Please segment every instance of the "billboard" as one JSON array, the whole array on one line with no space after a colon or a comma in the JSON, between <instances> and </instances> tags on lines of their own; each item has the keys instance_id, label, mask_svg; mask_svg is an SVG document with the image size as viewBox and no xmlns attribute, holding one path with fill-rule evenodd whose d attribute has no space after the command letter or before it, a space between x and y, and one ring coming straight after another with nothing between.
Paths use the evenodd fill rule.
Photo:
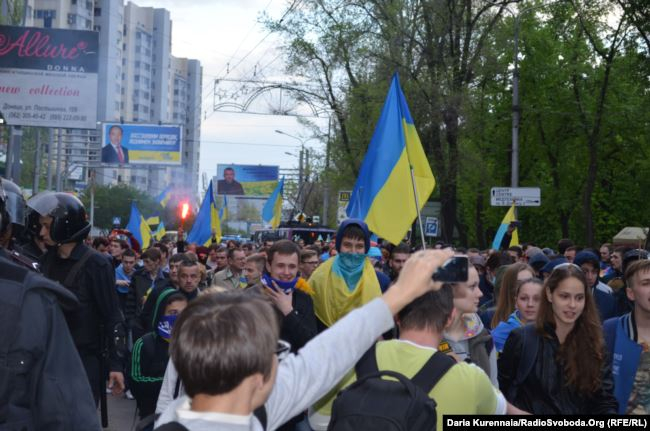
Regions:
<instances>
[{"instance_id":1,"label":"billboard","mask_svg":"<svg viewBox=\"0 0 650 431\"><path fill-rule=\"evenodd\" d=\"M182 160L182 127L178 125L125 124L115 123L102 123L102 139L101 162L105 164L136 164L159 165L180 165Z\"/></svg>"},{"instance_id":2,"label":"billboard","mask_svg":"<svg viewBox=\"0 0 650 431\"><path fill-rule=\"evenodd\" d=\"M217 176L213 179L217 186L217 195L235 195L258 196L269 196L277 186L279 169L279 166L255 165L217 164Z\"/></svg>"},{"instance_id":3,"label":"billboard","mask_svg":"<svg viewBox=\"0 0 650 431\"><path fill-rule=\"evenodd\" d=\"M74 128L83 129L96 129L97 111L98 33L92 31L70 30L9 26L0 25L0 111L9 125Z\"/></svg>"}]
</instances>

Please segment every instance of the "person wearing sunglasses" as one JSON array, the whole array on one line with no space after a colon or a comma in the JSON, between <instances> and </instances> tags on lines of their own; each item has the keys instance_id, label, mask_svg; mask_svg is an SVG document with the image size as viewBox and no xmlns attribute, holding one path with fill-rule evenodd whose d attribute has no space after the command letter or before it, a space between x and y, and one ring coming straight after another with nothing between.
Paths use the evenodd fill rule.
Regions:
<instances>
[{"instance_id":1,"label":"person wearing sunglasses","mask_svg":"<svg viewBox=\"0 0 650 431\"><path fill-rule=\"evenodd\" d=\"M278 343L279 325L276 313L269 302L256 295L247 295L245 291L203 296L192 302L176 322L170 347L171 360L164 380L175 379L177 374L182 380L186 394L171 402L156 422L156 427L176 421L190 430L209 429L231 430L248 429L257 431L277 429L281 424L303 411L334 386L382 334L393 327L395 315L409 303L429 291L439 289L441 285L432 281L432 274L454 253L446 250L431 250L416 253L406 263L396 283L381 296L350 312L329 328L321 333L295 354L286 354L291 349L283 343ZM253 411L263 406L264 414L253 415Z\"/></svg>"},{"instance_id":2,"label":"person wearing sunglasses","mask_svg":"<svg viewBox=\"0 0 650 431\"><path fill-rule=\"evenodd\" d=\"M544 284L543 298L535 324L515 329L510 333L498 362L499 386L510 403L523 410L535 414L617 414L618 404L613 394L613 383L610 359L606 352L598 310L584 274L579 267L571 263L564 263L555 267Z\"/></svg>"}]
</instances>

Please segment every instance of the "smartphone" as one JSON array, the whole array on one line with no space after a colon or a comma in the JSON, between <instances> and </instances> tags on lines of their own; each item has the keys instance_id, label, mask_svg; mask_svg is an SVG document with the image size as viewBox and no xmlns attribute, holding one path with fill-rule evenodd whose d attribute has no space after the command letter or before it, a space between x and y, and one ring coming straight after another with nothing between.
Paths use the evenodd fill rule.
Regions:
<instances>
[{"instance_id":1,"label":"smartphone","mask_svg":"<svg viewBox=\"0 0 650 431\"><path fill-rule=\"evenodd\" d=\"M468 280L469 260L467 256L454 256L448 260L433 274L432 278L434 281L447 282L465 282Z\"/></svg>"}]
</instances>

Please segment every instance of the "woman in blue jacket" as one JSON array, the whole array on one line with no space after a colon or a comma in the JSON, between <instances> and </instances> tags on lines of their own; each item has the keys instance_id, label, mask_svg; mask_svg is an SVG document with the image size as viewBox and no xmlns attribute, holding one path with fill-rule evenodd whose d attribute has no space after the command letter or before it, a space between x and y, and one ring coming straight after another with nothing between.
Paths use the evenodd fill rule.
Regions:
<instances>
[{"instance_id":1,"label":"woman in blue jacket","mask_svg":"<svg viewBox=\"0 0 650 431\"><path fill-rule=\"evenodd\" d=\"M543 292L543 282L535 277L517 282L515 293L515 310L506 321L500 322L492 331L492 335L496 349L498 353L502 352L507 339L512 330L530 323L534 323L537 317L539 310Z\"/></svg>"}]
</instances>

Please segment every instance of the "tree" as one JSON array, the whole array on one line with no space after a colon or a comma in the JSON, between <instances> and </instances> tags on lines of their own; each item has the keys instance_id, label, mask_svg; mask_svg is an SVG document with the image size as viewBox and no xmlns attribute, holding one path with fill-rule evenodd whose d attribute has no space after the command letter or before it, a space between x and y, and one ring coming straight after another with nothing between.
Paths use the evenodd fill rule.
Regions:
<instances>
[{"instance_id":1,"label":"tree","mask_svg":"<svg viewBox=\"0 0 650 431\"><path fill-rule=\"evenodd\" d=\"M116 216L120 218L122 227L126 226L129 220L131 208L131 202L135 201L139 210L145 218L153 214L160 209L160 205L151 197L138 189L122 184L115 186L95 186L95 201L94 224L98 228L110 230L113 226L113 220ZM90 193L86 192L81 198L89 214L90 211Z\"/></svg>"}]
</instances>

